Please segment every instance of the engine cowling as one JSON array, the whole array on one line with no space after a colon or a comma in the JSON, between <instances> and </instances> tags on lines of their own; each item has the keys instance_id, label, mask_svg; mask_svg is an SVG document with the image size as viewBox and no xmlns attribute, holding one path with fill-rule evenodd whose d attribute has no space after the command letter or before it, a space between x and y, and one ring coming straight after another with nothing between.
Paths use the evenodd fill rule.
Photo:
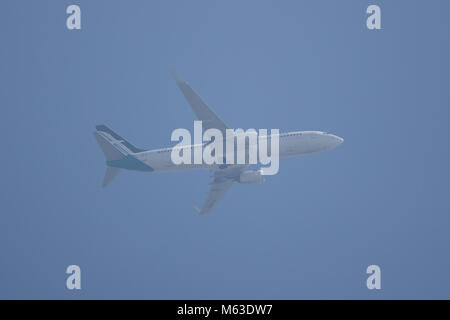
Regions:
<instances>
[{"instance_id":1,"label":"engine cowling","mask_svg":"<svg viewBox=\"0 0 450 320\"><path fill-rule=\"evenodd\" d=\"M262 170L246 170L240 174L239 181L242 184L260 184L264 182L265 180L263 175L262 174Z\"/></svg>"}]
</instances>

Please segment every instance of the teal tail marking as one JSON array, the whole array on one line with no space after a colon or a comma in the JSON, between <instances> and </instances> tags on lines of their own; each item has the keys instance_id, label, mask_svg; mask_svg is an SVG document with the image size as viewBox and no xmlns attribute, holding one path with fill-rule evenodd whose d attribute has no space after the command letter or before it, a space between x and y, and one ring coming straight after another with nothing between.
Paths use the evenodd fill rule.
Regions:
<instances>
[{"instance_id":1,"label":"teal tail marking","mask_svg":"<svg viewBox=\"0 0 450 320\"><path fill-rule=\"evenodd\" d=\"M139 160L133 156L129 154L128 155L121 159L117 160L113 160L107 161L107 165L111 167L113 167L131 170L141 171L145 171L149 172L154 171L154 169L143 162Z\"/></svg>"}]
</instances>

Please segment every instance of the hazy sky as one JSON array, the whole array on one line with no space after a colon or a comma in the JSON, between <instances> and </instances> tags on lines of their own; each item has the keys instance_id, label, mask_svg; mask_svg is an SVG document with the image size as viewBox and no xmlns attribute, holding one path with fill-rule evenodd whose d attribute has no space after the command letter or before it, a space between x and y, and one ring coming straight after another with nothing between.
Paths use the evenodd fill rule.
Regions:
<instances>
[{"instance_id":1,"label":"hazy sky","mask_svg":"<svg viewBox=\"0 0 450 320\"><path fill-rule=\"evenodd\" d=\"M0 298L289 298L450 298L450 201L449 194L450 166L449 1L119 1L3 1L0 12L0 92L1 102L0 131L2 138L0 189ZM345 138L344 144L328 152L280 161L280 172L261 185L236 185L211 214L199 217L191 207L205 201L209 178L209 172L154 173L122 172L106 190L101 188L105 167L105 160L92 134L96 124L106 124L140 148L156 148L170 145L170 134L174 128L193 128L194 115L171 77L171 69L190 84L231 128L278 128L282 130L324 130ZM66 290L66 266L73 264L81 266L82 290ZM381 291L366 289L366 268L373 263L382 267ZM366 28L367 5L378 4L382 12L382 30L371 31ZM82 30L66 29L66 7L78 3L82 12Z\"/></svg>"}]
</instances>

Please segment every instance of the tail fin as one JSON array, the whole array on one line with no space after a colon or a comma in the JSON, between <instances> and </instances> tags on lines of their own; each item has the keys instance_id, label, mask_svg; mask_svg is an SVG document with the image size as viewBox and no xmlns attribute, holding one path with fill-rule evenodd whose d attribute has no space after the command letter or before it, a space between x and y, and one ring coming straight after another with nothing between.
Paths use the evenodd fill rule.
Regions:
<instances>
[{"instance_id":1,"label":"tail fin","mask_svg":"<svg viewBox=\"0 0 450 320\"><path fill-rule=\"evenodd\" d=\"M114 179L121 170L120 168L112 167L108 165L108 162L116 160L120 160L124 158L128 155L132 153L136 153L144 151L144 150L137 148L117 134L105 125L98 125L93 133L98 143L106 158L107 162L107 167L105 175L102 186L105 187Z\"/></svg>"},{"instance_id":2,"label":"tail fin","mask_svg":"<svg viewBox=\"0 0 450 320\"><path fill-rule=\"evenodd\" d=\"M146 150L140 149L136 147L120 136L105 125L97 125L96 128L96 132L100 134L104 137L111 143L112 143L117 146L120 145L120 149L124 151L126 154L133 153L138 153Z\"/></svg>"}]
</instances>

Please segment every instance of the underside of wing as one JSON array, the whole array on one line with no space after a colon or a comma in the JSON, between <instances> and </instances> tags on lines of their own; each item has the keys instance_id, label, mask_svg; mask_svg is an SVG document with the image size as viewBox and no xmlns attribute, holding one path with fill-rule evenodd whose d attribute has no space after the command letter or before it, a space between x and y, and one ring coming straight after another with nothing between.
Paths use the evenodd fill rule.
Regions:
<instances>
[{"instance_id":1,"label":"underside of wing","mask_svg":"<svg viewBox=\"0 0 450 320\"><path fill-rule=\"evenodd\" d=\"M214 171L213 180L210 184L211 187L206 200L201 209L194 206L194 209L200 214L204 214L210 212L228 192L234 182L247 165L225 165L224 168ZM202 121L203 130L214 128L220 130L225 138L227 126L190 86L188 83L178 78L176 74L172 72L172 75L181 91L198 119Z\"/></svg>"},{"instance_id":2,"label":"underside of wing","mask_svg":"<svg viewBox=\"0 0 450 320\"><path fill-rule=\"evenodd\" d=\"M201 209L194 206L194 208L199 214L203 214L207 213L212 210L227 193L231 187L234 181L236 181L243 170L249 166L246 165L233 165L227 167L223 169L215 170L213 176L213 180L210 184L211 187L209 191L208 196L206 200Z\"/></svg>"},{"instance_id":3,"label":"underside of wing","mask_svg":"<svg viewBox=\"0 0 450 320\"><path fill-rule=\"evenodd\" d=\"M215 181L211 183L211 187L206 200L200 210L194 206L194 209L200 214L205 214L209 212L214 208L230 189L233 183L233 180L225 179L225 180L218 182Z\"/></svg>"},{"instance_id":4,"label":"underside of wing","mask_svg":"<svg viewBox=\"0 0 450 320\"><path fill-rule=\"evenodd\" d=\"M189 84L182 80L178 78L176 74L172 72L172 75L176 81L178 86L191 107L193 111L199 120L202 120L203 129L206 130L211 128L215 128L219 130L224 134L226 129L228 128L222 120L215 114L195 91L191 88Z\"/></svg>"}]
</instances>

